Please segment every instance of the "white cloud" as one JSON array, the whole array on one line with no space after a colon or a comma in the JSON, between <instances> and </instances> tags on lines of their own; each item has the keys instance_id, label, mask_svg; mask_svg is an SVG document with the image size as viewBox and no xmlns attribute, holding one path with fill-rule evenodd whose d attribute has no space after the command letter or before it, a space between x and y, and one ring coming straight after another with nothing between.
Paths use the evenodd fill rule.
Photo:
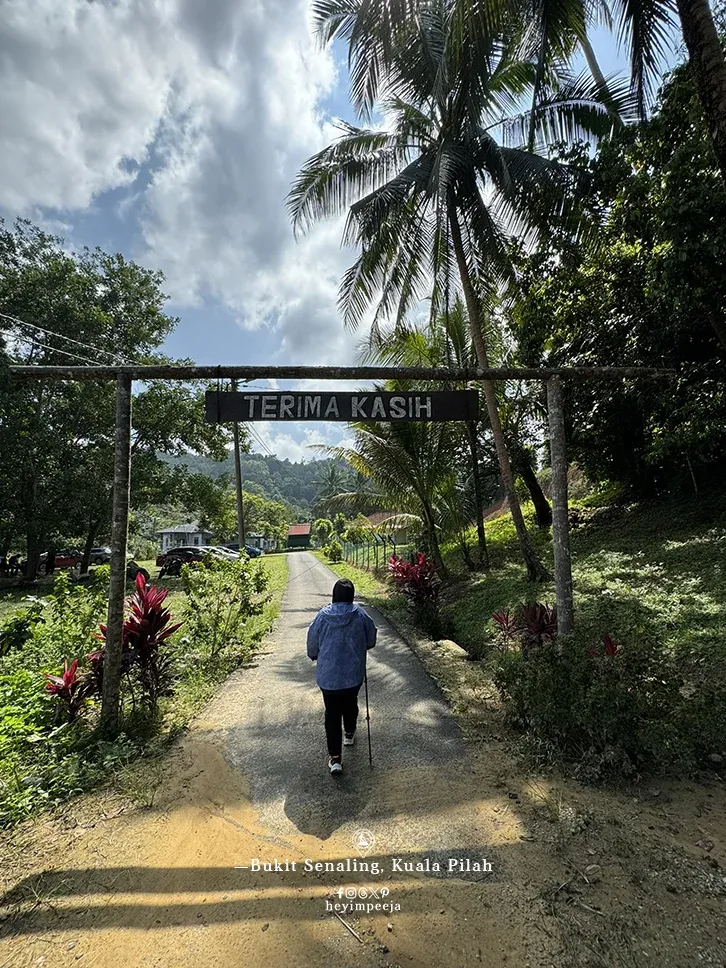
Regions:
<instances>
[{"instance_id":1,"label":"white cloud","mask_svg":"<svg viewBox=\"0 0 726 968\"><path fill-rule=\"evenodd\" d=\"M319 450L319 446L349 446L353 441L347 424L324 422L298 427L272 422L258 422L254 425L254 433L250 441L252 452L276 454L279 458L299 462L324 458L327 455Z\"/></svg>"},{"instance_id":2,"label":"white cloud","mask_svg":"<svg viewBox=\"0 0 726 968\"><path fill-rule=\"evenodd\" d=\"M274 334L272 360L313 363L352 362L355 339L343 332L336 309L337 284L350 256L340 251L340 223L322 226L298 245L293 238L284 200L294 175L309 154L323 145L331 133L319 110L320 99L333 88L336 78L331 55L316 49L308 33L306 0L281 0L258 7L236 6L236 26L229 29L237 38L223 75L215 74L214 85L203 74L190 81L185 91L185 102L170 113L163 130L164 164L155 171L145 197L143 232L148 259L164 268L174 297L190 303L210 294L235 311L244 329L269 328Z\"/></svg>"},{"instance_id":3,"label":"white cloud","mask_svg":"<svg viewBox=\"0 0 726 968\"><path fill-rule=\"evenodd\" d=\"M319 50L308 32L308 0L18 0L5 0L0 11L0 207L10 214L32 214L47 224L73 225L74 215L94 208L102 216L111 204L102 195L110 189L124 189L111 203L135 241L131 255L164 272L176 311L216 302L231 311L244 329L268 331L270 363L352 364L359 336L344 332L336 307L338 280L353 256L340 250L341 223L323 224L300 243L294 241L284 201L294 175L308 156L330 140L334 132L320 105L339 83L331 53ZM276 427L269 437L270 445L309 459L316 431Z\"/></svg>"},{"instance_id":4,"label":"white cloud","mask_svg":"<svg viewBox=\"0 0 726 968\"><path fill-rule=\"evenodd\" d=\"M166 107L179 66L194 50L174 42L164 42L173 32L173 4L165 1L121 0L117 3L90 3L84 0L6 0L0 8L0 108L2 147L0 154L0 204L13 211L24 212L42 206L68 210L86 208L98 192L132 183L139 165L143 164Z\"/></svg>"}]
</instances>

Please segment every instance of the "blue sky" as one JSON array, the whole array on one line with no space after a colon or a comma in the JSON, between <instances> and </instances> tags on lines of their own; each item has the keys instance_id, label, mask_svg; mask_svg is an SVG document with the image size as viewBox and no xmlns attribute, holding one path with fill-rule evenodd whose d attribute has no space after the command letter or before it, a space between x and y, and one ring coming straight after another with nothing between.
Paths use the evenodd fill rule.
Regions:
<instances>
[{"instance_id":1,"label":"blue sky","mask_svg":"<svg viewBox=\"0 0 726 968\"><path fill-rule=\"evenodd\" d=\"M283 202L291 180L307 156L331 139L334 117L353 118L346 91L347 77L341 49L322 51L310 40L306 0L19 0L5 0L0 6L0 212L7 220L23 214L64 236L72 247L100 245L165 272L170 311L182 320L166 346L169 354L206 363L353 363L359 336L344 332L335 310L337 283L351 256L340 250L340 224L323 224L299 244L293 239ZM314 456L309 447L316 442L336 443L346 435L343 425L257 425L266 448L294 460ZM612 37L600 29L593 42L606 75L625 68Z\"/></svg>"}]
</instances>

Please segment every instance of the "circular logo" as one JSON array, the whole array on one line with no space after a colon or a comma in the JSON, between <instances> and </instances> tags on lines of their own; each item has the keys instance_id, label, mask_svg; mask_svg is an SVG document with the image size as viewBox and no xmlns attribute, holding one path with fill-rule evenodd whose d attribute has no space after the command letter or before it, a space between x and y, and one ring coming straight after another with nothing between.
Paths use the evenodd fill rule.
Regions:
<instances>
[{"instance_id":1,"label":"circular logo","mask_svg":"<svg viewBox=\"0 0 726 968\"><path fill-rule=\"evenodd\" d=\"M365 854L372 850L376 842L373 833L367 829L359 829L354 835L352 841L353 845L361 854Z\"/></svg>"}]
</instances>

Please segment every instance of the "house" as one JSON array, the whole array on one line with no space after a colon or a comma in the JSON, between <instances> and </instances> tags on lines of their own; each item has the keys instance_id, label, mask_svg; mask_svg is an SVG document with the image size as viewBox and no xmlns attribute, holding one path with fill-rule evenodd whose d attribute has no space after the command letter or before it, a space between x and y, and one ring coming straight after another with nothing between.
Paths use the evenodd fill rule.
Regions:
<instances>
[{"instance_id":1,"label":"house","mask_svg":"<svg viewBox=\"0 0 726 968\"><path fill-rule=\"evenodd\" d=\"M260 549L262 551L268 551L276 549L277 545L277 540L273 538L266 538L263 534L257 533L249 533L247 536L247 545Z\"/></svg>"},{"instance_id":2,"label":"house","mask_svg":"<svg viewBox=\"0 0 726 968\"><path fill-rule=\"evenodd\" d=\"M161 551L164 552L174 547L190 545L197 546L207 545L212 537L212 533L200 527L196 521L161 530L155 533L161 538Z\"/></svg>"},{"instance_id":3,"label":"house","mask_svg":"<svg viewBox=\"0 0 726 968\"><path fill-rule=\"evenodd\" d=\"M287 538L287 545L289 549L306 548L310 547L311 531L311 524L308 523L304 524L294 524L289 527Z\"/></svg>"},{"instance_id":4,"label":"house","mask_svg":"<svg viewBox=\"0 0 726 968\"><path fill-rule=\"evenodd\" d=\"M380 536L384 536L389 540L393 540L397 544L406 544L410 539L411 524L404 522L394 522L398 512L390 511L383 511L366 515L372 526ZM397 523L399 527L392 527L391 525Z\"/></svg>"}]
</instances>

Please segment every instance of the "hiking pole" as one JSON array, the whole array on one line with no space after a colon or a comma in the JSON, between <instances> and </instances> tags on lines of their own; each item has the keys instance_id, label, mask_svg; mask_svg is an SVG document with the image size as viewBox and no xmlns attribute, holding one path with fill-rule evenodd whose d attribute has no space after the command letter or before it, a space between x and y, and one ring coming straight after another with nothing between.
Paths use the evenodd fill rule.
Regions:
<instances>
[{"instance_id":1,"label":"hiking pole","mask_svg":"<svg viewBox=\"0 0 726 968\"><path fill-rule=\"evenodd\" d=\"M367 672L364 677L366 709L366 717L368 738L369 760L369 765L372 765L371 734L370 729L370 721L369 704L367 680Z\"/></svg>"}]
</instances>

